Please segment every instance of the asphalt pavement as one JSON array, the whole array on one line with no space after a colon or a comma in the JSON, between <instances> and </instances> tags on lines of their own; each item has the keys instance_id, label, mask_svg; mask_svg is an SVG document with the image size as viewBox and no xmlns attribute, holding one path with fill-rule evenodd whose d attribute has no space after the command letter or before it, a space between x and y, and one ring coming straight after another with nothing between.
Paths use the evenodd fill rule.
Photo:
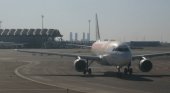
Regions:
<instances>
[{"instance_id":1,"label":"asphalt pavement","mask_svg":"<svg viewBox=\"0 0 170 93\"><path fill-rule=\"evenodd\" d=\"M139 61L135 61L132 63L134 71L133 75L131 76L126 75L122 75L122 77L117 77L116 68L114 67L101 66L101 65L94 63L91 66L93 73L91 76L85 76L81 73L75 71L73 64L74 59L76 58L62 57L43 55L35 55L24 53L19 53L18 55L18 59L21 63L23 61L27 61L28 63L27 65L23 65L17 68L15 72L17 72L16 74L22 78L26 79L30 81L51 86L58 87L65 89L70 89L75 91L91 93L145 93L169 93L170 89L170 58L169 56L161 57L150 59L152 62L154 67L151 72L147 73L140 72L139 68L138 70L138 65ZM160 49L158 48L149 49L151 48L143 50L133 50L133 54L144 54L161 52L165 52L169 51L169 48ZM85 54L87 50L43 50L39 49L41 50L33 50L36 51L61 52L80 53L80 54L85 52Z\"/></svg>"}]
</instances>

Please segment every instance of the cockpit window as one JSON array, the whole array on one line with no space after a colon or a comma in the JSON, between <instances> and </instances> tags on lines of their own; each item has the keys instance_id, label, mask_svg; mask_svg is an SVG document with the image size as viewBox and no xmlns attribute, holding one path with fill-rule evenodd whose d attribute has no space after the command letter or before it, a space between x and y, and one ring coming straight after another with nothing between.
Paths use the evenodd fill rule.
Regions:
<instances>
[{"instance_id":1,"label":"cockpit window","mask_svg":"<svg viewBox=\"0 0 170 93\"><path fill-rule=\"evenodd\" d=\"M113 50L114 51L126 52L129 51L129 48L125 47L119 47Z\"/></svg>"}]
</instances>

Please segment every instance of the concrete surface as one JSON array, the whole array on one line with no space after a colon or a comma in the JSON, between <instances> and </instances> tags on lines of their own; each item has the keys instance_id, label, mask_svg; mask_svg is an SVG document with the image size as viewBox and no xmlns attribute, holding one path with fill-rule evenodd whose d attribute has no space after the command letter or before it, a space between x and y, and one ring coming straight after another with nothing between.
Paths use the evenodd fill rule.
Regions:
<instances>
[{"instance_id":1,"label":"concrete surface","mask_svg":"<svg viewBox=\"0 0 170 93\"><path fill-rule=\"evenodd\" d=\"M111 67L103 66L96 64L92 64L93 74L92 76L85 76L81 73L75 71L74 68L73 64L74 58L63 57L63 58L55 56L39 55L33 55L24 53L20 54L19 52L19 55L24 57L19 61L26 60L23 58L29 59L25 57L30 57L28 65L21 66L21 67L17 69L18 72L21 77L29 80L43 84L54 86L62 88L68 88L76 91L92 93L125 93L123 92L130 93L168 93L170 90L170 57L159 57L151 59L153 63L154 67L152 71L148 73L143 73L139 71L138 66L138 61L133 62L134 75L130 76L124 75L121 77L117 77L115 67ZM148 48L150 49L138 50L133 50L133 53L136 54L154 53L161 52L166 52L170 50L169 48ZM85 51L87 50L35 50L35 51L64 52L82 53L84 52L89 53Z\"/></svg>"},{"instance_id":2,"label":"concrete surface","mask_svg":"<svg viewBox=\"0 0 170 93\"><path fill-rule=\"evenodd\" d=\"M138 61L134 61L132 65L133 65L134 73L132 76L122 75L122 77L117 77L115 67L109 67L100 65L95 63L91 65L93 72L93 76L85 76L81 73L75 71L73 64L74 58L63 57L63 58L57 56L39 55L35 55L24 53L19 53L13 50L0 50L0 89L0 93L57 93L67 93L67 89L69 89L69 93L77 93L81 92L94 93L147 93L169 93L170 89L170 57L159 57L151 59L154 66L153 70L151 72L147 73L140 72L138 68ZM133 54L140 54L160 52L166 52L170 51L170 48L149 48L142 50L133 50ZM87 54L90 52L87 50L71 50L43 50L39 49L34 51L64 52L77 53L83 53Z\"/></svg>"}]
</instances>

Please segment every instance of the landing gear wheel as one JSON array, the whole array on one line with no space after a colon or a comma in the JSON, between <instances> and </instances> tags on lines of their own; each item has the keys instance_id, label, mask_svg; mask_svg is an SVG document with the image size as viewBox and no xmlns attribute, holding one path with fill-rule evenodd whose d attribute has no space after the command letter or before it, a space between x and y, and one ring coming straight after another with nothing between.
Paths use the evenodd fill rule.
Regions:
<instances>
[{"instance_id":1,"label":"landing gear wheel","mask_svg":"<svg viewBox=\"0 0 170 93\"><path fill-rule=\"evenodd\" d=\"M91 75L92 73L92 71L90 67L88 70L88 74Z\"/></svg>"},{"instance_id":2,"label":"landing gear wheel","mask_svg":"<svg viewBox=\"0 0 170 93\"><path fill-rule=\"evenodd\" d=\"M128 69L126 68L124 68L124 74L127 74L128 73Z\"/></svg>"},{"instance_id":3,"label":"landing gear wheel","mask_svg":"<svg viewBox=\"0 0 170 93\"><path fill-rule=\"evenodd\" d=\"M131 68L129 68L129 75L132 75L133 71L133 69Z\"/></svg>"},{"instance_id":4,"label":"landing gear wheel","mask_svg":"<svg viewBox=\"0 0 170 93\"><path fill-rule=\"evenodd\" d=\"M133 69L129 67L128 68L124 68L124 74L127 75L127 74L132 75L133 71Z\"/></svg>"},{"instance_id":5,"label":"landing gear wheel","mask_svg":"<svg viewBox=\"0 0 170 93\"><path fill-rule=\"evenodd\" d=\"M85 70L84 69L83 74L86 75L87 71Z\"/></svg>"},{"instance_id":6,"label":"landing gear wheel","mask_svg":"<svg viewBox=\"0 0 170 93\"><path fill-rule=\"evenodd\" d=\"M117 66L117 75L118 77L122 77L122 75L121 70L120 72L121 67Z\"/></svg>"},{"instance_id":7,"label":"landing gear wheel","mask_svg":"<svg viewBox=\"0 0 170 93\"><path fill-rule=\"evenodd\" d=\"M84 70L83 73L85 75L88 73L90 76L92 73L92 71L90 67L88 70Z\"/></svg>"},{"instance_id":8,"label":"landing gear wheel","mask_svg":"<svg viewBox=\"0 0 170 93\"><path fill-rule=\"evenodd\" d=\"M86 67L84 69L83 73L85 76L88 72L88 75L91 75L92 73L92 72L91 68L88 67L92 64L93 61L90 62L90 64L88 60L87 59Z\"/></svg>"}]
</instances>

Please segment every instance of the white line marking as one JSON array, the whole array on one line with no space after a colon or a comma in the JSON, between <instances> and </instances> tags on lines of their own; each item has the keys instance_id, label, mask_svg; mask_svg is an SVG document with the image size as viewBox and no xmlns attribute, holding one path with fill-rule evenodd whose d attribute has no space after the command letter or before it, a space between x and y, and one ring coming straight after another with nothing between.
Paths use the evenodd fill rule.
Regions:
<instances>
[{"instance_id":1,"label":"white line marking","mask_svg":"<svg viewBox=\"0 0 170 93\"><path fill-rule=\"evenodd\" d=\"M41 84L55 87L60 88L69 89L69 88L66 88L60 86L63 84L57 85L59 86L56 85L43 82L32 79L23 75L19 73L19 69L20 69L27 66L28 65L30 64L26 64L26 65L21 66L15 69L15 71L14 71L16 75L24 79L28 79L27 80ZM115 87L111 86L113 88L121 90L128 92L132 92L133 90L133 92L142 93L150 93L148 92L143 91L132 89L134 90L130 89L127 89L119 87ZM82 92L90 92L85 90L83 91L82 89L82 91L71 88L70 88L72 90ZM63 85L65 85L64 83ZM31 63L32 63L32 62L31 61ZM94 85L95 85L95 84L94 83Z\"/></svg>"},{"instance_id":2,"label":"white line marking","mask_svg":"<svg viewBox=\"0 0 170 93\"><path fill-rule=\"evenodd\" d=\"M34 82L45 85L50 86L57 87L58 88L62 88L60 87L59 87L56 85L42 82L35 80L34 80L23 75L19 73L19 69L24 68L22 67L27 67L25 66L29 64L27 64L22 66L21 66L15 69L15 71L14 71L16 75L24 79ZM70 90L77 91L79 90L77 90L72 89ZM67 89L69 88L65 88L63 89ZM79 91L80 92L81 92L83 91Z\"/></svg>"}]
</instances>

